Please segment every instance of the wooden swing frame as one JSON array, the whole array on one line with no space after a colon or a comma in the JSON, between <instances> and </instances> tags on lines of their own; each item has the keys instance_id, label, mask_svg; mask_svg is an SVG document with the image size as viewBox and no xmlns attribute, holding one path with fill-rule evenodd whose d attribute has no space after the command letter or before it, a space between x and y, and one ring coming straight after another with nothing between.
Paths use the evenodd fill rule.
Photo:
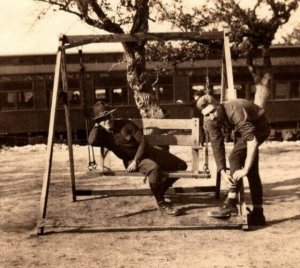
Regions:
<instances>
[{"instance_id":1,"label":"wooden swing frame","mask_svg":"<svg viewBox=\"0 0 300 268\"><path fill-rule=\"evenodd\" d=\"M236 92L234 88L231 57L228 33L227 28L223 31L203 32L204 33L197 32L181 33L183 32L163 33L138 33L133 35L125 34L101 35L84 35L68 36L64 35L59 38L59 45L56 60L52 99L50 115L49 128L47 146L46 163L41 194L40 207L38 219L37 232L39 235L44 234L44 229L49 226L45 223L47 219L47 207L53 155L53 149L55 129L55 122L60 76L62 80L62 93L67 97L68 88L66 58L66 50L72 48L92 43L132 42L140 42L158 40L189 40L198 42L212 40L223 40L223 55L221 77L221 101L225 100L225 85L227 85L227 98L236 98ZM190 230L212 228L240 228L241 224L230 224L226 224L187 226L166 226L108 227L93 227L93 230L100 231L128 231L151 230ZM73 203L76 201L76 189L75 180L74 161L72 143L73 145L69 106L66 100L64 105L67 134L72 192ZM220 187L220 175L217 179L217 187ZM85 227L81 226L80 231Z\"/></svg>"}]
</instances>

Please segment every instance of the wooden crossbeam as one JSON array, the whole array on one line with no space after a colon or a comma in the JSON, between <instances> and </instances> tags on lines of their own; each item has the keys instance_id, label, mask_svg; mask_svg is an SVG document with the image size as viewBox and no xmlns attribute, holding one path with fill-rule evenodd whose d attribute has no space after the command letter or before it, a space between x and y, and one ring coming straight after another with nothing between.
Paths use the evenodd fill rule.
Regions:
<instances>
[{"instance_id":1,"label":"wooden crossbeam","mask_svg":"<svg viewBox=\"0 0 300 268\"><path fill-rule=\"evenodd\" d=\"M145 135L146 141L147 139L148 144L155 145L172 145L189 146L194 145L195 142L192 140L190 136L180 135Z\"/></svg>"},{"instance_id":2,"label":"wooden crossbeam","mask_svg":"<svg viewBox=\"0 0 300 268\"><path fill-rule=\"evenodd\" d=\"M153 129L154 127L158 129L168 129L183 130L192 129L194 126L194 121L190 120L182 119L175 119L177 120L171 119L164 119L160 120L156 119L130 119L130 121L134 122L137 126L141 128L146 129L148 128ZM118 118L113 119L118 121ZM121 120L123 120L122 117Z\"/></svg>"},{"instance_id":3,"label":"wooden crossbeam","mask_svg":"<svg viewBox=\"0 0 300 268\"><path fill-rule=\"evenodd\" d=\"M197 179L199 178L203 178L207 179L211 177L211 175L209 172L203 171L199 171L196 173L189 171L170 171L172 172L163 171L162 174L167 177L172 178L193 178ZM106 170L103 172L99 172L99 175L110 176L114 176L118 177L122 176L131 177L144 177L146 176L139 172L131 172L129 173L123 170Z\"/></svg>"},{"instance_id":4,"label":"wooden crossbeam","mask_svg":"<svg viewBox=\"0 0 300 268\"><path fill-rule=\"evenodd\" d=\"M42 222L38 224L38 228L49 228L52 230L57 228L57 229L61 230L57 232L63 232L64 229L66 233L67 232L125 232L148 231L169 231L189 230L224 229L241 229L246 230L244 223L237 224L233 223L231 224L227 223L209 224L188 225L186 226L126 226L122 227L118 226L114 227L106 227L94 225L63 225L57 226L46 222Z\"/></svg>"},{"instance_id":5,"label":"wooden crossbeam","mask_svg":"<svg viewBox=\"0 0 300 268\"><path fill-rule=\"evenodd\" d=\"M150 189L113 189L107 190L101 189L77 189L76 192L76 196L93 196L97 195L106 196L139 196L152 195ZM216 186L203 186L199 187L175 187L168 189L166 195L188 194L189 195L193 194L193 195L197 194L197 196L201 193L212 193L216 190Z\"/></svg>"},{"instance_id":6,"label":"wooden crossbeam","mask_svg":"<svg viewBox=\"0 0 300 268\"><path fill-rule=\"evenodd\" d=\"M198 41L219 40L223 40L224 36L223 31L213 31L209 32L171 32L149 33L138 33L130 35L131 34L118 34L96 35L65 35L62 37L65 44L65 48L70 48L78 46L85 45L93 43L107 43L130 42L158 41L179 40L185 40Z\"/></svg>"}]
</instances>

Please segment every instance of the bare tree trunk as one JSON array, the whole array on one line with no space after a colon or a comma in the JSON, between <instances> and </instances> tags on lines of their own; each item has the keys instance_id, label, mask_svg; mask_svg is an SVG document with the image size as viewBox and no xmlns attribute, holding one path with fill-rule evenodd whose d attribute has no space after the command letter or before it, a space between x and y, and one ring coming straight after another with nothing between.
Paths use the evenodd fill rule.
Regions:
<instances>
[{"instance_id":1,"label":"bare tree trunk","mask_svg":"<svg viewBox=\"0 0 300 268\"><path fill-rule=\"evenodd\" d=\"M250 72L254 80L256 88L254 103L261 107L261 108L265 108L271 90L270 83L272 76L271 72L272 66L269 53L269 48L263 48L262 50L263 62L262 70L258 73L257 66L255 66L255 61L252 53L249 53L248 57L247 58L247 65Z\"/></svg>"},{"instance_id":2,"label":"bare tree trunk","mask_svg":"<svg viewBox=\"0 0 300 268\"><path fill-rule=\"evenodd\" d=\"M137 107L139 110L142 118L164 118L164 114L163 110L159 106L157 100L154 93L152 89L152 84L150 80L150 76L146 69L145 52L145 48L144 44L132 43L127 43L122 45L124 46L127 64L127 78L128 84L130 88L134 93L134 97Z\"/></svg>"},{"instance_id":3,"label":"bare tree trunk","mask_svg":"<svg viewBox=\"0 0 300 268\"><path fill-rule=\"evenodd\" d=\"M265 73L262 78L259 84L256 84L256 91L255 96L254 103L263 108L267 107L266 106L267 101L270 94L270 85L269 81L271 80L271 76L270 73Z\"/></svg>"}]
</instances>

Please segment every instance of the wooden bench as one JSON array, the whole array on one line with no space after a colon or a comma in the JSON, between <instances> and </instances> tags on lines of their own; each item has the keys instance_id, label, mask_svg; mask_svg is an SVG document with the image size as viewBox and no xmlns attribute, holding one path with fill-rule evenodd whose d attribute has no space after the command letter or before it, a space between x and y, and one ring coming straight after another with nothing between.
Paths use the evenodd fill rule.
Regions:
<instances>
[{"instance_id":1,"label":"wooden bench","mask_svg":"<svg viewBox=\"0 0 300 268\"><path fill-rule=\"evenodd\" d=\"M143 131L148 144L155 146L188 146L191 150L191 166L189 170L183 171L163 171L164 175L171 178L178 178L182 179L184 178L207 179L211 177L208 167L208 159L207 146L205 147L201 146L199 142L199 118L194 118L190 119L129 119L140 127ZM78 189L76 191L76 196L99 195L105 194L112 195L126 195L130 191L114 190L100 190ZM103 176L130 177L144 177L143 173L135 172L126 173L126 170L112 170L109 168L101 168L99 175ZM208 192L215 191L217 197L220 189L215 186L209 186L203 187L197 187L198 191ZM139 195L143 194L142 191L135 190L135 194ZM175 188L168 190L168 193L176 192ZM201 154L203 157L203 165L200 165ZM105 158L100 161L104 163ZM177 192L182 191L179 188ZM121 119L113 119L117 121Z\"/></svg>"}]
</instances>

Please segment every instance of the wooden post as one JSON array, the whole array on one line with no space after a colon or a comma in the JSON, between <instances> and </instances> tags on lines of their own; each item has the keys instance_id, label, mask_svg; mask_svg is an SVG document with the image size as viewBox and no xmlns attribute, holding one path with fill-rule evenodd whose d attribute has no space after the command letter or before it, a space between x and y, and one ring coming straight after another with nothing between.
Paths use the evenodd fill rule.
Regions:
<instances>
[{"instance_id":1,"label":"wooden post","mask_svg":"<svg viewBox=\"0 0 300 268\"><path fill-rule=\"evenodd\" d=\"M224 29L224 45L225 59L226 65L227 83L227 91L228 89L227 95L227 99L236 99L237 97L236 90L234 89L234 85L232 67L231 54L230 49L228 33L228 29Z\"/></svg>"},{"instance_id":2,"label":"wooden post","mask_svg":"<svg viewBox=\"0 0 300 268\"><path fill-rule=\"evenodd\" d=\"M224 68L224 50L223 52L222 62L221 69L221 86L220 99L220 103L224 102L225 100L225 87L226 81L224 80L226 80L224 72L225 71Z\"/></svg>"},{"instance_id":3,"label":"wooden post","mask_svg":"<svg viewBox=\"0 0 300 268\"><path fill-rule=\"evenodd\" d=\"M192 134L193 143L192 148L192 169L193 173L198 173L199 171L199 133L199 118L192 118L193 121ZM194 146L196 147L193 147Z\"/></svg>"},{"instance_id":4,"label":"wooden post","mask_svg":"<svg viewBox=\"0 0 300 268\"><path fill-rule=\"evenodd\" d=\"M216 183L215 198L218 199L220 198L221 180L221 173L217 171L216 174Z\"/></svg>"},{"instance_id":5,"label":"wooden post","mask_svg":"<svg viewBox=\"0 0 300 268\"><path fill-rule=\"evenodd\" d=\"M53 151L53 146L55 130L55 122L57 102L58 91L60 74L61 58L61 52L60 49L57 53L55 71L52 98L51 106L50 119L48 134L47 147L47 151L46 164L43 181L40 204L39 220L42 220L46 218L47 206L48 197L50 180L51 174L52 161ZM38 227L37 234L44 234L44 227ZM61 48L62 42L61 40L60 45Z\"/></svg>"},{"instance_id":6,"label":"wooden post","mask_svg":"<svg viewBox=\"0 0 300 268\"><path fill-rule=\"evenodd\" d=\"M65 95L65 102L64 104L65 116L67 131L67 136L69 153L70 171L71 178L72 192L72 197L74 203L76 200L76 189L75 180L74 163L73 152L72 143L73 145L72 136L72 131L71 124L69 107L68 94L68 89L67 72L65 54L65 50L66 49L62 48L62 52L61 61L62 62L61 67L61 71L62 81L63 91Z\"/></svg>"}]
</instances>

